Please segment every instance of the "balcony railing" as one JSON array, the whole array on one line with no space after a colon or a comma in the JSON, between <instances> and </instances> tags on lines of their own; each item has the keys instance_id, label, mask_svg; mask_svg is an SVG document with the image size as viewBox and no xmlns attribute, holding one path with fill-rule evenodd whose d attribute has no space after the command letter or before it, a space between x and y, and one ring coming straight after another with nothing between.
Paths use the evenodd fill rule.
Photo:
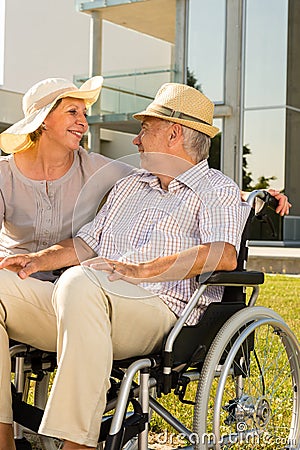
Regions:
<instances>
[{"instance_id":1,"label":"balcony railing","mask_svg":"<svg viewBox=\"0 0 300 450\"><path fill-rule=\"evenodd\" d=\"M104 83L101 95L101 115L110 114L115 114L132 113L145 108L153 99L157 91L162 84L170 81L172 77L172 69L168 68L154 68L149 69L140 69L133 72L124 73L108 73L104 74ZM89 78L85 75L75 77L75 84L80 84Z\"/></svg>"}]
</instances>

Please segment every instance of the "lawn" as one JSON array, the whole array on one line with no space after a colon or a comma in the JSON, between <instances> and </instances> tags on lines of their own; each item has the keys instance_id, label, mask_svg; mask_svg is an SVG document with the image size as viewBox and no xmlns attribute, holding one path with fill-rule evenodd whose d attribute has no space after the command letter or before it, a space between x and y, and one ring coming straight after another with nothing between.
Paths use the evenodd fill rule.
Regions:
<instances>
[{"instance_id":1,"label":"lawn","mask_svg":"<svg viewBox=\"0 0 300 450\"><path fill-rule=\"evenodd\" d=\"M300 341L300 277L284 275L268 275L267 273L265 282L261 287L260 293L257 304L270 308L279 313L294 332Z\"/></svg>"}]
</instances>

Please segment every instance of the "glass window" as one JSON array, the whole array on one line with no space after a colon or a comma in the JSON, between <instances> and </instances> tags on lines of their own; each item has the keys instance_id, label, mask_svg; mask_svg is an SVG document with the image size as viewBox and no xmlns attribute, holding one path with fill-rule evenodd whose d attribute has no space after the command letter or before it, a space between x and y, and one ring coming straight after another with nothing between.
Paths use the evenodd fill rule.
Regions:
<instances>
[{"instance_id":1,"label":"glass window","mask_svg":"<svg viewBox=\"0 0 300 450\"><path fill-rule=\"evenodd\" d=\"M247 0L246 5L246 29L245 52L245 86L244 143L251 153L246 156L247 165L246 170L250 176L251 186L255 186L261 177L266 178L272 188L284 189L285 147L285 120L287 55L288 0Z\"/></svg>"},{"instance_id":2,"label":"glass window","mask_svg":"<svg viewBox=\"0 0 300 450\"><path fill-rule=\"evenodd\" d=\"M249 149L250 153L246 156L247 166L246 171L251 173L251 186L253 186L258 182L260 177L270 178L275 177L276 179L270 181L270 187L275 188L280 190L284 188L284 173L285 167L284 163L285 157L285 116L286 111L283 107L282 109L247 111L244 116L244 145Z\"/></svg>"},{"instance_id":3,"label":"glass window","mask_svg":"<svg viewBox=\"0 0 300 450\"><path fill-rule=\"evenodd\" d=\"M102 67L106 83L110 86L129 91L133 93L142 94L153 96L161 85L166 82L170 81L172 76L171 67L171 58L173 45L168 42L150 36L112 23L107 21L103 21Z\"/></svg>"},{"instance_id":4,"label":"glass window","mask_svg":"<svg viewBox=\"0 0 300 450\"><path fill-rule=\"evenodd\" d=\"M246 41L245 64L245 107L274 106L283 106L286 102L286 88L287 52L287 26L288 0L253 0L247 1L246 16Z\"/></svg>"},{"instance_id":5,"label":"glass window","mask_svg":"<svg viewBox=\"0 0 300 450\"><path fill-rule=\"evenodd\" d=\"M189 13L188 53L188 67L190 74L196 78L196 83L200 85L202 92L215 102L224 102L224 69L225 47L225 24L226 0L220 0L190 0Z\"/></svg>"},{"instance_id":6,"label":"glass window","mask_svg":"<svg viewBox=\"0 0 300 450\"><path fill-rule=\"evenodd\" d=\"M222 145L222 143L223 119L218 118L220 119L214 119L213 121L213 125L219 128L219 132L211 141L211 145L209 153L209 157L208 160L210 167L221 170L220 169L222 166L223 161L222 160L223 156Z\"/></svg>"}]
</instances>

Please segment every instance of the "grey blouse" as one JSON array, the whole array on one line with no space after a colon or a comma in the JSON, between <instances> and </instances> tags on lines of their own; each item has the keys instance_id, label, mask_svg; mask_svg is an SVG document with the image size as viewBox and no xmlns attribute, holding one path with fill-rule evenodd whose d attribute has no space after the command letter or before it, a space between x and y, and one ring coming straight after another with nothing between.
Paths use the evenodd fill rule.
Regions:
<instances>
[{"instance_id":1,"label":"grey blouse","mask_svg":"<svg viewBox=\"0 0 300 450\"><path fill-rule=\"evenodd\" d=\"M75 234L81 226L91 220L95 215L101 201L117 180L129 174L133 170L131 166L105 157L95 153L89 153L81 147L76 151L72 166L64 176L54 181L37 181L26 178L19 170L14 161L13 155L0 157L0 214L2 225L0 233L0 256L5 256L10 254L34 252L46 248L55 243L70 237Z\"/></svg>"}]
</instances>

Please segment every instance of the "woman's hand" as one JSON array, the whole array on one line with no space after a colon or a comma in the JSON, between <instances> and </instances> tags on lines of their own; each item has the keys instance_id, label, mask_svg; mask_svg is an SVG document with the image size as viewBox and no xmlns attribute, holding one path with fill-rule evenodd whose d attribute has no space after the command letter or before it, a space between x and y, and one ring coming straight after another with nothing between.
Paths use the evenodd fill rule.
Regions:
<instances>
[{"instance_id":1,"label":"woman's hand","mask_svg":"<svg viewBox=\"0 0 300 450\"><path fill-rule=\"evenodd\" d=\"M290 202L288 201L288 197L284 194L276 190L272 189L268 189L267 192L278 200L279 203L276 209L276 213L280 214L282 216L287 215L289 214L289 210L292 206Z\"/></svg>"},{"instance_id":2,"label":"woman's hand","mask_svg":"<svg viewBox=\"0 0 300 450\"><path fill-rule=\"evenodd\" d=\"M289 214L289 210L292 206L292 205L289 201L287 196L279 191L274 189L267 189L266 191L272 196L276 198L277 199L279 203L276 209L276 213L280 214L282 216L287 215ZM248 196L250 192L241 191L241 197L243 201L247 201Z\"/></svg>"},{"instance_id":3,"label":"woman's hand","mask_svg":"<svg viewBox=\"0 0 300 450\"><path fill-rule=\"evenodd\" d=\"M39 270L38 266L38 262L39 258L33 253L31 254L21 254L8 256L1 259L0 265L0 269L6 269L11 271L16 272L21 279L25 279L33 273L37 272Z\"/></svg>"}]
</instances>

